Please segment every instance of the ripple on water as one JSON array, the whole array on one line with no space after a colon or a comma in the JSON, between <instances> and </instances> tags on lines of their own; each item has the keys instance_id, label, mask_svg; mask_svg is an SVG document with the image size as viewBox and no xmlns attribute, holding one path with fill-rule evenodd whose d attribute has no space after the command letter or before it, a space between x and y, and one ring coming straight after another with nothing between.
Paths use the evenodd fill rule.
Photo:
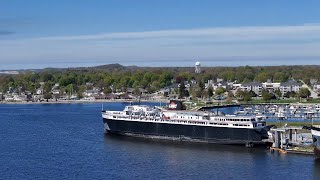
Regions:
<instances>
[{"instance_id":1,"label":"ripple on water","mask_svg":"<svg viewBox=\"0 0 320 180\"><path fill-rule=\"evenodd\" d=\"M100 115L101 103L92 104L12 105L0 104L0 148L0 179L134 179L258 179L305 179L320 178L320 162L315 160L313 156L297 155L289 154L285 155L276 153L272 154L264 149L248 149L241 146L230 146L182 143L161 142L127 137L104 135L102 121ZM107 103L103 106L112 109L122 109L127 103ZM151 105L158 105L156 102Z\"/></svg>"}]
</instances>

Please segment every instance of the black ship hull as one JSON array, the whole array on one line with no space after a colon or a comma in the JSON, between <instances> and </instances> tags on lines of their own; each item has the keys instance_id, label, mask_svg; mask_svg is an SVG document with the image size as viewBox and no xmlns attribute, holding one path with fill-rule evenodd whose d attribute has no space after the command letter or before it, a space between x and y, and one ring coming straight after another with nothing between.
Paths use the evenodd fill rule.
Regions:
<instances>
[{"instance_id":1,"label":"black ship hull","mask_svg":"<svg viewBox=\"0 0 320 180\"><path fill-rule=\"evenodd\" d=\"M158 123L150 122L144 122L127 120L117 120L107 119L103 118L104 125L105 131L109 133L125 135L141 137L150 138L166 139L184 141L202 142L209 143L232 144L243 144L247 145L260 144L265 144L263 140L268 138L267 130L265 129L236 128L219 127L203 126L192 125L174 124Z\"/></svg>"},{"instance_id":2,"label":"black ship hull","mask_svg":"<svg viewBox=\"0 0 320 180\"><path fill-rule=\"evenodd\" d=\"M311 128L312 132L313 141L314 147L314 152L316 157L320 158L320 128L312 126Z\"/></svg>"},{"instance_id":3,"label":"black ship hull","mask_svg":"<svg viewBox=\"0 0 320 180\"><path fill-rule=\"evenodd\" d=\"M316 139L317 144L315 144L314 148L314 152L316 157L320 158L320 136L315 136L312 138Z\"/></svg>"}]
</instances>

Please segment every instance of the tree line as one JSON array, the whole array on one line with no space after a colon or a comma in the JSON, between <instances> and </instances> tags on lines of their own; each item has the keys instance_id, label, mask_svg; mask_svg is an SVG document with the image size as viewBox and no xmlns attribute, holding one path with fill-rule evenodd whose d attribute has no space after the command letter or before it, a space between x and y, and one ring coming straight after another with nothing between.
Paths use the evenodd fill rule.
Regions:
<instances>
[{"instance_id":1,"label":"tree line","mask_svg":"<svg viewBox=\"0 0 320 180\"><path fill-rule=\"evenodd\" d=\"M204 85L208 80L215 80L219 78L229 81L240 83L253 82L251 81L264 82L270 80L274 82L284 82L290 79L303 80L306 84L312 79L320 80L320 66L264 66L218 67L202 67L202 73L198 74L194 73L194 67L151 67L147 68L137 67L127 67L119 65L116 67L108 68L108 66L103 66L106 68L93 68L45 69L37 72L31 71L23 71L16 75L0 75L0 92L6 92L13 88L18 92L23 92L27 91L34 93L36 89L42 86L45 92L49 93L55 84L59 83L61 91L67 93L71 91L81 94L85 90L90 89L86 83L90 82L95 87L102 89L107 92L113 91L114 89L141 88L147 89L148 92L154 92L162 88L167 87L175 83L181 83L187 81L195 80L198 84L196 88L191 92L187 92L196 96L202 96ZM184 89L179 89L180 93L186 95ZM208 95L212 94L212 90L208 90Z\"/></svg>"}]
</instances>

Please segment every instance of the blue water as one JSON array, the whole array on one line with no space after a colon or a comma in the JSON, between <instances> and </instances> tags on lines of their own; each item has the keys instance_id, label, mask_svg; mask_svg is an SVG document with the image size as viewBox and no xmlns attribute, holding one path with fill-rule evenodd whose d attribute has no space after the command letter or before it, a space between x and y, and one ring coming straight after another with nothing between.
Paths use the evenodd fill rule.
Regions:
<instances>
[{"instance_id":1,"label":"blue water","mask_svg":"<svg viewBox=\"0 0 320 180\"><path fill-rule=\"evenodd\" d=\"M248 149L241 146L232 146L180 143L146 140L117 136L105 135L100 114L102 104L60 104L28 105L1 105L0 106L0 179L219 179L320 179L320 161L315 160L314 156L306 155L283 154L271 153L263 148ZM113 110L123 108L127 103L104 103L104 107Z\"/></svg>"}]
</instances>

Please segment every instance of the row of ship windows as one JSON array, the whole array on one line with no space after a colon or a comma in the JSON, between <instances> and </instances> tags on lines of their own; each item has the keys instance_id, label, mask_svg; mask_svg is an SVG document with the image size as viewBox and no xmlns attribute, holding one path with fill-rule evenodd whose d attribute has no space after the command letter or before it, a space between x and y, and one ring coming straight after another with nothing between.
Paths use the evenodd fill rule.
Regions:
<instances>
[{"instance_id":1,"label":"row of ship windows","mask_svg":"<svg viewBox=\"0 0 320 180\"><path fill-rule=\"evenodd\" d=\"M245 124L234 124L234 126L249 126L251 125Z\"/></svg>"},{"instance_id":2,"label":"row of ship windows","mask_svg":"<svg viewBox=\"0 0 320 180\"><path fill-rule=\"evenodd\" d=\"M198 122L184 121L171 121L173 120L169 121L170 122L186 123L191 124L206 124L208 123L202 122ZM251 125L247 124L233 124L233 126L241 126L248 127ZM224 123L210 123L208 124L215 125L221 125L228 126L228 124ZM164 121L166 120L162 120L160 121Z\"/></svg>"},{"instance_id":3,"label":"row of ship windows","mask_svg":"<svg viewBox=\"0 0 320 180\"><path fill-rule=\"evenodd\" d=\"M233 126L251 126L248 124L233 124ZM219 123L211 123L209 124L218 125L227 125L229 124Z\"/></svg>"},{"instance_id":4,"label":"row of ship windows","mask_svg":"<svg viewBox=\"0 0 320 180\"><path fill-rule=\"evenodd\" d=\"M255 121L251 119L216 119L219 121L243 121L241 122L246 121ZM181 116L180 118L186 118L182 116ZM199 119L197 116L196 119ZM192 119L192 117L189 118ZM178 119L178 116L177 117Z\"/></svg>"},{"instance_id":5,"label":"row of ship windows","mask_svg":"<svg viewBox=\"0 0 320 180\"><path fill-rule=\"evenodd\" d=\"M163 122L176 122L180 123L193 124L206 124L205 122L201 122L193 121L195 122L191 121L182 121L176 120L178 121L172 120L160 120Z\"/></svg>"},{"instance_id":6,"label":"row of ship windows","mask_svg":"<svg viewBox=\"0 0 320 180\"><path fill-rule=\"evenodd\" d=\"M216 119L219 121L242 121L240 122L247 121L254 121L250 119ZM115 116L113 116L113 118L118 118ZM198 117L195 119L200 119ZM184 118L182 115L181 118ZM192 117L189 118L192 119ZM183 122L185 121L180 121Z\"/></svg>"},{"instance_id":7,"label":"row of ship windows","mask_svg":"<svg viewBox=\"0 0 320 180\"><path fill-rule=\"evenodd\" d=\"M193 121L195 122L189 121L182 121L176 120L178 121L170 120L159 120L162 122L166 122L164 121L169 122L176 122L180 123L195 124L207 124L206 122L199 122ZM208 124L214 125L223 125L227 126L229 124L223 123L210 123ZM233 126L249 126L251 125L245 124L233 124ZM155 119L155 121L160 121L156 119ZM112 116L115 118L116 118L116 116Z\"/></svg>"},{"instance_id":8,"label":"row of ship windows","mask_svg":"<svg viewBox=\"0 0 320 180\"><path fill-rule=\"evenodd\" d=\"M180 116L181 119L185 119L185 117L184 116ZM191 116L189 117L188 118L188 119L192 119L192 116ZM179 118L179 116L176 116L176 118ZM199 117L194 118L197 119L199 119Z\"/></svg>"},{"instance_id":9,"label":"row of ship windows","mask_svg":"<svg viewBox=\"0 0 320 180\"><path fill-rule=\"evenodd\" d=\"M218 125L227 125L229 124L221 123L211 123L209 124Z\"/></svg>"},{"instance_id":10,"label":"row of ship windows","mask_svg":"<svg viewBox=\"0 0 320 180\"><path fill-rule=\"evenodd\" d=\"M220 121L251 121L251 119L217 119Z\"/></svg>"}]
</instances>

